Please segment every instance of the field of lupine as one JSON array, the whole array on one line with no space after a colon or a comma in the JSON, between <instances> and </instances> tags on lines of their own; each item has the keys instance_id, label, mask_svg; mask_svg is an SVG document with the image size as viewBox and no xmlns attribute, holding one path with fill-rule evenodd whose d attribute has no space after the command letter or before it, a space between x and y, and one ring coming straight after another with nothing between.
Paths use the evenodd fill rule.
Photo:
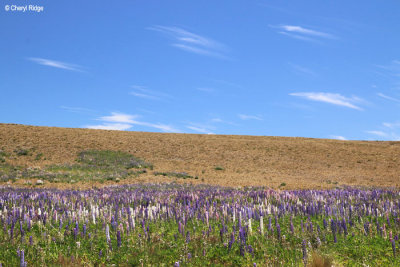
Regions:
<instances>
[{"instance_id":1,"label":"field of lupine","mask_svg":"<svg viewBox=\"0 0 400 267\"><path fill-rule=\"evenodd\" d=\"M171 184L145 184L141 185L121 185L83 191L48 189L18 189L7 187L0 187L0 261L3 266L108 266L112 265L123 266L312 266L332 263L336 266L400 266L399 244L400 224L400 194L398 190L368 189L363 190L355 188L322 190L277 191L260 187L239 189L201 185L194 186Z\"/></svg>"}]
</instances>

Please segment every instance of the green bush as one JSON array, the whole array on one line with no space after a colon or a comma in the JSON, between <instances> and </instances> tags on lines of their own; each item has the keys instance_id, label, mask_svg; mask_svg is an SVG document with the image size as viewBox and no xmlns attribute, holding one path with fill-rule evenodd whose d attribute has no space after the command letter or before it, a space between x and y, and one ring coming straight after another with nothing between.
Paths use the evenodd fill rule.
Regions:
<instances>
[{"instance_id":1,"label":"green bush","mask_svg":"<svg viewBox=\"0 0 400 267\"><path fill-rule=\"evenodd\" d=\"M29 155L29 150L27 149L18 148L13 151L18 155L16 156L25 156Z\"/></svg>"},{"instance_id":2,"label":"green bush","mask_svg":"<svg viewBox=\"0 0 400 267\"><path fill-rule=\"evenodd\" d=\"M99 167L123 167L127 169L136 168L152 168L152 164L146 162L128 153L120 151L111 151L107 150L103 151L99 150L88 150L79 153L77 161L83 164Z\"/></svg>"}]
</instances>

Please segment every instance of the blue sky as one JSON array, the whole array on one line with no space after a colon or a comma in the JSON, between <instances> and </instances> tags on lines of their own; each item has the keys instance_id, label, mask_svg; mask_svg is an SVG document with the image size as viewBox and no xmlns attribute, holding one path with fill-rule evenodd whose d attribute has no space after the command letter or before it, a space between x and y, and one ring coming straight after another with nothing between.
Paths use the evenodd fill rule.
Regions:
<instances>
[{"instance_id":1,"label":"blue sky","mask_svg":"<svg viewBox=\"0 0 400 267\"><path fill-rule=\"evenodd\" d=\"M310 137L355 140L400 140L400 26L400 1L147 1L86 1L46 0L27 2L4 0L2 4L36 4L44 7L43 13L0 11L0 122L47 126L72 127L137 131Z\"/></svg>"}]
</instances>

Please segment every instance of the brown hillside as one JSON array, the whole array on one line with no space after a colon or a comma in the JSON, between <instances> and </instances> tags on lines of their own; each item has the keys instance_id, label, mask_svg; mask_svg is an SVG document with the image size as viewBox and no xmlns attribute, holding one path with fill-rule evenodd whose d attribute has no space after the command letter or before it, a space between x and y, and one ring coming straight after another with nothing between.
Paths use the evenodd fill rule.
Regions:
<instances>
[{"instance_id":1,"label":"brown hillside","mask_svg":"<svg viewBox=\"0 0 400 267\"><path fill-rule=\"evenodd\" d=\"M298 188L323 188L347 185L400 187L400 142L344 141L320 139L281 137L218 135L176 134L61 128L0 124L0 149L12 155L6 160L11 164L35 167L44 167L51 164L73 163L79 152L89 149L106 150L119 150L128 152L154 164L154 171L169 171L186 172L191 175L198 176L198 180L191 180L186 182L215 184L227 186L254 186L265 185L276 188L285 183L281 188L289 189ZM126 182L138 182L173 181L177 178L167 178L153 175L152 171L138 178L133 178ZM17 148L29 149L31 155L23 156L14 156ZM35 155L43 153L42 159L36 160ZM222 166L224 170L215 170L215 166Z\"/></svg>"}]
</instances>

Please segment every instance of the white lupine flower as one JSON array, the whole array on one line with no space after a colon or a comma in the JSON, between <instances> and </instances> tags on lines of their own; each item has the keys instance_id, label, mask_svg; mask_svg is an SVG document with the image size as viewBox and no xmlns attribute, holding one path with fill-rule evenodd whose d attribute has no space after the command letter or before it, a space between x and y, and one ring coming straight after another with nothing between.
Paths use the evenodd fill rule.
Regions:
<instances>
[{"instance_id":1,"label":"white lupine flower","mask_svg":"<svg viewBox=\"0 0 400 267\"><path fill-rule=\"evenodd\" d=\"M110 238L109 227L107 223L106 228L106 234L107 242L110 242Z\"/></svg>"},{"instance_id":2,"label":"white lupine flower","mask_svg":"<svg viewBox=\"0 0 400 267\"><path fill-rule=\"evenodd\" d=\"M249 218L248 223L249 233L252 234L252 229L251 218Z\"/></svg>"},{"instance_id":3,"label":"white lupine flower","mask_svg":"<svg viewBox=\"0 0 400 267\"><path fill-rule=\"evenodd\" d=\"M264 229L263 220L263 216L260 216L260 226L261 234L264 235Z\"/></svg>"}]
</instances>

